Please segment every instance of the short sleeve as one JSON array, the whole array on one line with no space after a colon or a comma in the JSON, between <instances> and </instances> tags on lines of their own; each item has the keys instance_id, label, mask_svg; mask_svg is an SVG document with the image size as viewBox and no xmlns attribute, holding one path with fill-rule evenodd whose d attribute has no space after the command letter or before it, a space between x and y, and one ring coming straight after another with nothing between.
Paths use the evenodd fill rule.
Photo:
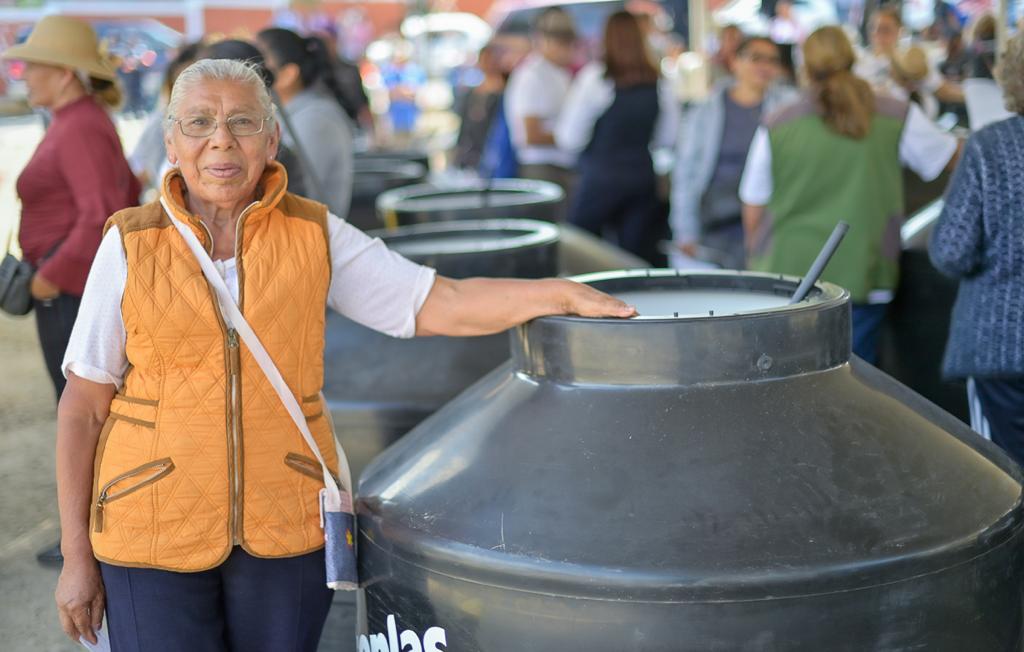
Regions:
<instances>
[{"instance_id":1,"label":"short sleeve","mask_svg":"<svg viewBox=\"0 0 1024 652\"><path fill-rule=\"evenodd\" d=\"M510 105L519 119L530 117L550 118L553 112L554 106L551 98L552 90L544 87L544 81L538 70L533 66L524 66L510 83L508 90Z\"/></svg>"},{"instance_id":2,"label":"short sleeve","mask_svg":"<svg viewBox=\"0 0 1024 652\"><path fill-rule=\"evenodd\" d=\"M121 306L127 278L127 263L117 227L111 227L101 241L89 272L79 309L62 364L62 371L66 377L70 371L78 376L97 383L121 386L128 366L126 354L126 333L121 310Z\"/></svg>"},{"instance_id":3,"label":"short sleeve","mask_svg":"<svg viewBox=\"0 0 1024 652\"><path fill-rule=\"evenodd\" d=\"M937 66L934 62L929 61L928 72L921 84L921 88L928 93L934 94L942 87L945 82L945 80Z\"/></svg>"},{"instance_id":4,"label":"short sleeve","mask_svg":"<svg viewBox=\"0 0 1024 652\"><path fill-rule=\"evenodd\" d=\"M958 144L956 137L941 130L935 123L931 121L917 105L912 103L910 105L899 145L900 162L913 170L925 181L932 181L942 173L957 150Z\"/></svg>"},{"instance_id":5,"label":"short sleeve","mask_svg":"<svg viewBox=\"0 0 1024 652\"><path fill-rule=\"evenodd\" d=\"M415 335L417 315L432 289L436 274L433 269L413 263L390 249L378 238L372 238L331 213L328 217L328 225L332 266L332 280L328 296L328 307L367 327L394 337L409 338Z\"/></svg>"},{"instance_id":6,"label":"short sleeve","mask_svg":"<svg viewBox=\"0 0 1024 652\"><path fill-rule=\"evenodd\" d=\"M555 126L554 135L557 144L561 149L577 153L585 149L591 139L596 122L614 101L614 89L611 82L604 78L604 64L593 62L582 69L572 84Z\"/></svg>"},{"instance_id":7,"label":"short sleeve","mask_svg":"<svg viewBox=\"0 0 1024 652\"><path fill-rule=\"evenodd\" d=\"M754 135L740 184L740 199L745 204L753 206L762 206L767 205L771 198L773 190L772 165L770 143L767 129L763 126L758 128Z\"/></svg>"}]
</instances>

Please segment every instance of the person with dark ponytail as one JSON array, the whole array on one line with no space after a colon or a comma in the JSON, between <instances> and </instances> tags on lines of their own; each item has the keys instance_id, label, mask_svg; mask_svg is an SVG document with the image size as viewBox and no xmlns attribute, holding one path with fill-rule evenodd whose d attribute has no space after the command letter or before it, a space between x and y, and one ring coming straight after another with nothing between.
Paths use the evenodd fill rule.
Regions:
<instances>
[{"instance_id":1,"label":"person with dark ponytail","mask_svg":"<svg viewBox=\"0 0 1024 652\"><path fill-rule=\"evenodd\" d=\"M264 52L266 65L274 77L273 88L289 118L292 129L282 129L282 141L297 153L310 169L305 169L306 184L312 198L327 204L333 214L343 217L348 214L353 180L353 129L349 119L334 98L339 93L325 46L317 37L305 38L287 29L271 28L258 33L257 42Z\"/></svg>"},{"instance_id":2,"label":"person with dark ponytail","mask_svg":"<svg viewBox=\"0 0 1024 652\"><path fill-rule=\"evenodd\" d=\"M851 223L850 231L823 274L823 280L841 285L850 292L853 305L853 352L870 363L876 361L878 333L897 285L903 205L901 162L926 180L935 180L953 160L958 149L957 139L935 127L918 106L875 93L867 82L853 73L855 54L846 34L838 27L824 27L813 33L803 45L807 92L801 100L770 115L755 134L740 187L749 268L753 270L803 276L839 219Z\"/></svg>"}]
</instances>

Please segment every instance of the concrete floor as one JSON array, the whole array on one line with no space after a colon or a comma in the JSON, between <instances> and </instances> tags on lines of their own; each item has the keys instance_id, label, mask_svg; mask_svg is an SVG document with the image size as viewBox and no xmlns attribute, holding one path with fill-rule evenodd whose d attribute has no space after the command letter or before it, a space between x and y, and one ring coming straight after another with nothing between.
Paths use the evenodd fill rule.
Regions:
<instances>
[{"instance_id":1,"label":"concrete floor","mask_svg":"<svg viewBox=\"0 0 1024 652\"><path fill-rule=\"evenodd\" d=\"M84 649L67 638L60 629L53 594L59 571L40 567L34 558L37 550L56 541L58 526L54 469L55 397L44 367L32 317L16 319L0 313L0 649L4 652L68 652ZM0 243L6 244L21 211L13 188L16 179L42 135L41 122L35 117L0 118ZM355 595L337 594L319 649L343 652L354 649ZM120 122L119 126L127 149L131 147L141 130L141 120Z\"/></svg>"},{"instance_id":2,"label":"concrete floor","mask_svg":"<svg viewBox=\"0 0 1024 652\"><path fill-rule=\"evenodd\" d=\"M56 541L58 525L55 503L54 455L55 427L55 398L43 364L32 320L2 317L0 321L0 451L0 649L15 651L67 651L83 649L68 640L60 629L53 600L53 593L58 575L56 570L40 568L35 559L35 550Z\"/></svg>"}]
</instances>

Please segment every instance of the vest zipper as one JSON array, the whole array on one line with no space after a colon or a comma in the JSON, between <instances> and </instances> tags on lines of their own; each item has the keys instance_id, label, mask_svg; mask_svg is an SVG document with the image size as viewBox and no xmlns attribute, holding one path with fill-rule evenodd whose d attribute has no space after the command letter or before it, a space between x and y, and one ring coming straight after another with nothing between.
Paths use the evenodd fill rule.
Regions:
<instances>
[{"instance_id":1,"label":"vest zipper","mask_svg":"<svg viewBox=\"0 0 1024 652\"><path fill-rule=\"evenodd\" d=\"M211 295L217 315L222 327L226 330L227 350L230 376L228 389L230 410L229 436L230 452L230 484L229 499L231 504L229 529L231 533L232 545L241 545L243 539L241 523L242 511L242 471L240 397L240 355L237 331L233 328L228 328L216 297L211 288ZM239 310L242 309L243 284L241 264L241 228L243 219L252 208L259 204L254 202L242 211L236 224L235 258L239 289ZM198 220L209 240L209 252L212 256L214 245L212 233L202 220Z\"/></svg>"},{"instance_id":2,"label":"vest zipper","mask_svg":"<svg viewBox=\"0 0 1024 652\"><path fill-rule=\"evenodd\" d=\"M242 540L240 524L241 479L240 430L239 425L240 417L239 410L240 398L239 393L240 360L239 343L237 332L234 328L229 328L227 333L229 352L230 377L229 382L231 413L231 421L230 425L232 450L231 499L232 531L233 545L239 545Z\"/></svg>"},{"instance_id":3,"label":"vest zipper","mask_svg":"<svg viewBox=\"0 0 1024 652\"><path fill-rule=\"evenodd\" d=\"M231 494L232 516L232 533L233 545L241 545L244 539L242 521L244 517L242 475L243 453L241 431L240 397L241 390L240 355L238 335L234 327L227 330L230 360L231 378L230 385L232 460L232 490ZM243 223L247 215L259 202L253 202L241 212L236 223L234 249L236 274L238 286L238 310L243 311L244 289L241 245Z\"/></svg>"},{"instance_id":4,"label":"vest zipper","mask_svg":"<svg viewBox=\"0 0 1024 652\"><path fill-rule=\"evenodd\" d=\"M104 524L104 510L107 503L117 500L159 480L174 470L174 465L170 458L164 458L132 469L116 476L107 482L100 491L94 509L94 532L99 533L103 532ZM149 470L153 470L148 476L135 484L116 493L110 493L117 484L141 474Z\"/></svg>"}]
</instances>

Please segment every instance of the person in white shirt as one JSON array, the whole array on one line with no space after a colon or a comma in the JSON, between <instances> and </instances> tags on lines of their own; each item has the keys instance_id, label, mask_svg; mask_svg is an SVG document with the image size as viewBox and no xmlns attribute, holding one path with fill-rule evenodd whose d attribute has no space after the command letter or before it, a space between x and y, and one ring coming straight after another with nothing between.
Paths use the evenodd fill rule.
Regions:
<instances>
[{"instance_id":1,"label":"person in white shirt","mask_svg":"<svg viewBox=\"0 0 1024 652\"><path fill-rule=\"evenodd\" d=\"M656 265L664 265L663 255L658 250L659 241L667 235L667 215L657 195L656 179L650 148L672 147L680 118L680 109L670 89L645 49L644 37L636 17L624 10L610 15L605 29L603 57L585 66L574 81L555 129L555 141L564 151L579 152L579 180L570 201L569 222L598 235L611 236L618 245Z\"/></svg>"},{"instance_id":2,"label":"person in white shirt","mask_svg":"<svg viewBox=\"0 0 1024 652\"><path fill-rule=\"evenodd\" d=\"M923 105L938 107L927 97L932 96L941 101L949 103L962 103L964 99L963 92L959 85L944 79L934 62L929 61L927 75L911 89L900 83L893 73L893 58L897 56L900 42L903 32L902 16L898 8L884 5L872 14L869 31L870 49L859 54L854 70L855 74L869 83L878 92L884 93L902 101L909 101L912 89L924 98ZM937 117L931 113L929 117Z\"/></svg>"},{"instance_id":3,"label":"person in white shirt","mask_svg":"<svg viewBox=\"0 0 1024 652\"><path fill-rule=\"evenodd\" d=\"M511 139L519 164L519 177L556 182L567 192L571 185L572 177L571 170L575 162L574 154L558 147L554 138L553 129L569 90L572 78L568 67L574 59L576 35L571 18L565 11L556 6L541 12L534 25L534 50L512 73L505 94L505 108Z\"/></svg>"}]
</instances>

